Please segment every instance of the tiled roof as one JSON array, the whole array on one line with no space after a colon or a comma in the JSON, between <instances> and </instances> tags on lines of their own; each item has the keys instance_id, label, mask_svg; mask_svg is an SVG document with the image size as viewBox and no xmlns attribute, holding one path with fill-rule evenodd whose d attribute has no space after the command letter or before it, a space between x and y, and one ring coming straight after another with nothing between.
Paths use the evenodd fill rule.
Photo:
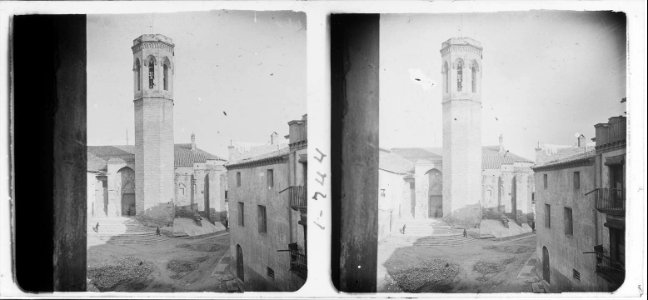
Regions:
<instances>
[{"instance_id":1,"label":"tiled roof","mask_svg":"<svg viewBox=\"0 0 648 300\"><path fill-rule=\"evenodd\" d=\"M245 144L240 142L235 142L229 147L234 147L234 151L230 152L230 161L238 161L265 155L272 152L289 147L288 143L270 144L257 144L249 143Z\"/></svg>"},{"instance_id":2,"label":"tiled roof","mask_svg":"<svg viewBox=\"0 0 648 300\"><path fill-rule=\"evenodd\" d=\"M135 145L112 145L110 146L87 146L88 156L88 170L92 171L101 170L105 170L106 162L112 159L120 159L129 162L133 162L135 158ZM193 166L194 163L204 163L208 160L217 160L224 161L226 160L198 148L194 151L191 150L191 144L174 144L174 163L175 167L188 167Z\"/></svg>"},{"instance_id":3,"label":"tiled roof","mask_svg":"<svg viewBox=\"0 0 648 300\"><path fill-rule=\"evenodd\" d=\"M545 144L536 149L536 163L543 164L551 161L570 157L579 154L595 149L595 143L589 143L584 147L569 145L559 145Z\"/></svg>"},{"instance_id":4,"label":"tiled roof","mask_svg":"<svg viewBox=\"0 0 648 300\"><path fill-rule=\"evenodd\" d=\"M442 148L394 148L389 151L413 162L421 160L436 161L442 161Z\"/></svg>"},{"instance_id":5,"label":"tiled roof","mask_svg":"<svg viewBox=\"0 0 648 300\"><path fill-rule=\"evenodd\" d=\"M511 152L507 151L501 154L499 150L499 146L486 146L482 148L482 169L499 169L503 164L524 163L533 163L533 161L527 159L517 155Z\"/></svg>"},{"instance_id":6,"label":"tiled roof","mask_svg":"<svg viewBox=\"0 0 648 300\"><path fill-rule=\"evenodd\" d=\"M134 159L135 148L134 145L111 145L107 146L87 146L88 153L91 153L97 157L106 161L107 161L111 158L120 158L126 161L133 161Z\"/></svg>"},{"instance_id":7,"label":"tiled roof","mask_svg":"<svg viewBox=\"0 0 648 300\"><path fill-rule=\"evenodd\" d=\"M405 174L414 172L414 163L411 161L399 155L383 149L380 149L379 156L379 169L390 172L400 174Z\"/></svg>"},{"instance_id":8,"label":"tiled roof","mask_svg":"<svg viewBox=\"0 0 648 300\"><path fill-rule=\"evenodd\" d=\"M499 169L502 164L525 163L534 163L532 161L510 152L506 152L502 154L499 153L499 146L484 146L482 149L482 169ZM420 160L437 161L442 161L442 148L392 148L391 152L401 156L415 163Z\"/></svg>"},{"instance_id":9,"label":"tiled roof","mask_svg":"<svg viewBox=\"0 0 648 300\"><path fill-rule=\"evenodd\" d=\"M253 163L280 157L288 155L290 153L290 149L287 145L285 147L272 151L260 154L233 161L226 164L226 167L232 167L238 165Z\"/></svg>"},{"instance_id":10,"label":"tiled roof","mask_svg":"<svg viewBox=\"0 0 648 300\"><path fill-rule=\"evenodd\" d=\"M215 155L209 153L198 148L197 147L195 152L191 150L191 144L175 144L174 159L174 163L175 167L188 167L193 166L194 163L204 163L208 160L217 160L224 161L226 160Z\"/></svg>"},{"instance_id":11,"label":"tiled roof","mask_svg":"<svg viewBox=\"0 0 648 300\"><path fill-rule=\"evenodd\" d=\"M559 165L576 161L583 159L586 159L591 158L595 156L596 152L595 150L587 150L589 151L582 152L568 156L564 156L556 158L556 159L539 164L538 164L533 168L542 168Z\"/></svg>"}]
</instances>

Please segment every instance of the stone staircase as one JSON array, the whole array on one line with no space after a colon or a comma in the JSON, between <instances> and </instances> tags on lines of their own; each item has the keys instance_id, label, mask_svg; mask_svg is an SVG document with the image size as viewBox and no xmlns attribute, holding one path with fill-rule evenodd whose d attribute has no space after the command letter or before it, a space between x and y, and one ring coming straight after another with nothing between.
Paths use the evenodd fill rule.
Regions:
<instances>
[{"instance_id":1,"label":"stone staircase","mask_svg":"<svg viewBox=\"0 0 648 300\"><path fill-rule=\"evenodd\" d=\"M417 219L415 220L407 220L405 223L405 234L397 233L393 234L394 238L405 244L409 244L414 246L423 247L454 246L459 246L468 244L477 240L472 236L463 237L463 229L457 228L453 228L440 219Z\"/></svg>"},{"instance_id":2,"label":"stone staircase","mask_svg":"<svg viewBox=\"0 0 648 300\"><path fill-rule=\"evenodd\" d=\"M418 236L422 237L431 236L454 236L463 234L463 229L455 229L445 223L441 220L435 219L416 219L406 221L405 234L407 236Z\"/></svg>"},{"instance_id":3,"label":"stone staircase","mask_svg":"<svg viewBox=\"0 0 648 300\"><path fill-rule=\"evenodd\" d=\"M413 243L413 246L426 247L454 246L459 246L469 244L477 240L471 237L463 237L463 235L453 235L449 236L447 235L445 236L434 236L424 237L420 238Z\"/></svg>"},{"instance_id":4,"label":"stone staircase","mask_svg":"<svg viewBox=\"0 0 648 300\"><path fill-rule=\"evenodd\" d=\"M156 235L156 228L145 226L141 224L133 218L123 217L112 217L90 220L88 223L87 234L88 232L88 246L103 244L126 245L138 244L139 245L153 245L171 238L163 235ZM93 229L99 222L98 233Z\"/></svg>"}]
</instances>

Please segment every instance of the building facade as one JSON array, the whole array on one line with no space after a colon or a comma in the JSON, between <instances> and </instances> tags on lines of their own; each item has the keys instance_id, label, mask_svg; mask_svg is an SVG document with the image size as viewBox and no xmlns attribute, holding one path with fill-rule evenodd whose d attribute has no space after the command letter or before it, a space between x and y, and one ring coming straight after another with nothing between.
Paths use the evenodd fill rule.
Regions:
<instances>
[{"instance_id":1,"label":"building facade","mask_svg":"<svg viewBox=\"0 0 648 300\"><path fill-rule=\"evenodd\" d=\"M388 236L397 229L401 228L402 224L408 220L413 220L416 212L416 202L414 186L414 177L412 172L414 169L414 163L386 149L380 149L379 156L379 192L378 215L379 220L378 225L378 239L381 240Z\"/></svg>"},{"instance_id":2,"label":"building facade","mask_svg":"<svg viewBox=\"0 0 648 300\"><path fill-rule=\"evenodd\" d=\"M212 222L224 222L226 215L225 193L226 189L224 159L197 148L194 140L191 144L174 144L174 199L169 205L174 217L190 217L194 214L198 214ZM135 171L137 163L135 157L135 145L113 145L111 146L88 146L88 216L92 219L137 215L136 210L136 189ZM164 226L174 223L172 218L170 221L159 221L157 225Z\"/></svg>"},{"instance_id":3,"label":"building facade","mask_svg":"<svg viewBox=\"0 0 648 300\"><path fill-rule=\"evenodd\" d=\"M380 174L379 223L381 236L387 236L409 220L414 220L444 218L442 192L444 184L442 150L438 148L395 148L391 149L381 149L379 166ZM522 225L533 222L534 216L533 194L535 187L532 167L533 162L505 149L502 138L500 138L500 146L482 146L482 157L480 195L479 199L480 219L487 213L506 215L509 218L517 221ZM382 226L391 222L392 226Z\"/></svg>"},{"instance_id":4,"label":"building facade","mask_svg":"<svg viewBox=\"0 0 648 300\"><path fill-rule=\"evenodd\" d=\"M233 259L232 268L247 291L293 291L299 289L305 281L307 275L306 262L307 245L306 240L306 223L307 125L307 120L305 115L301 120L289 122L288 145L275 150L276 147L262 147L262 149L274 149L269 152L251 150L249 155L237 151L235 159L226 164L228 185L229 224L231 241L230 249Z\"/></svg>"},{"instance_id":5,"label":"building facade","mask_svg":"<svg viewBox=\"0 0 648 300\"><path fill-rule=\"evenodd\" d=\"M613 291L623 283L625 272L625 117L611 117L607 123L596 124L595 149L588 147L583 143L579 143L581 152L565 155L558 152L554 160L544 152L539 159L544 162L534 166L536 190L537 247L540 275L553 291Z\"/></svg>"}]
</instances>

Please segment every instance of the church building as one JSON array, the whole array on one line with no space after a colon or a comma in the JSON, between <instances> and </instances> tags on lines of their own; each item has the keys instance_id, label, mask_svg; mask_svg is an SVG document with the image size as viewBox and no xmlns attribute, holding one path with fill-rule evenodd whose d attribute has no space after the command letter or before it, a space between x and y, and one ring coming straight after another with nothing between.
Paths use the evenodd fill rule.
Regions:
<instances>
[{"instance_id":1,"label":"church building","mask_svg":"<svg viewBox=\"0 0 648 300\"><path fill-rule=\"evenodd\" d=\"M225 193L226 187L224 159L200 149L196 146L196 137L192 134L190 144L175 144L173 131L174 83L174 44L170 38L159 34L144 34L134 40L132 48L133 58L135 136L135 145L122 145L88 146L88 217L99 218L125 216L137 216L163 226L172 225L176 217L183 216L190 217L198 213L212 222L225 220Z\"/></svg>"}]
</instances>

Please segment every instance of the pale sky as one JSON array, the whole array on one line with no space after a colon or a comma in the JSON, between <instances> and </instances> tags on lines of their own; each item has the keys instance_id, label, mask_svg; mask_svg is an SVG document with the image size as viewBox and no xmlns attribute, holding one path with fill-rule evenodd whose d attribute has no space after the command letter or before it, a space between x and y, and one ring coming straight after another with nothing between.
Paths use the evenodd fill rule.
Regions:
<instances>
[{"instance_id":1,"label":"pale sky","mask_svg":"<svg viewBox=\"0 0 648 300\"><path fill-rule=\"evenodd\" d=\"M306 112L306 22L304 13L287 12L218 11L209 12L135 15L87 15L87 30L88 145L124 145L128 131L129 144L134 144L133 78L131 45L134 39L144 33L159 33L172 38L175 44L174 125L175 143L188 143L192 132L196 134L197 147L225 158L230 140L257 143L268 142L271 132L276 131L282 136L288 134L288 122L302 117Z\"/></svg>"},{"instance_id":2,"label":"pale sky","mask_svg":"<svg viewBox=\"0 0 648 300\"><path fill-rule=\"evenodd\" d=\"M481 42L483 47L482 74L482 145L497 145L499 135L503 134L505 147L515 153L533 160L536 142L552 144L574 144L576 132L585 134L588 140L594 136L594 124L607 121L609 117L623 114L626 106L619 101L625 96L626 54L626 41L625 18L607 13L532 11L508 13L428 15L381 15L380 34L380 146L384 148L401 147L433 147L442 145L441 76L441 43L452 37L463 36L473 38ZM432 87L421 85L427 80L437 83ZM424 78L415 82L415 77Z\"/></svg>"}]
</instances>

